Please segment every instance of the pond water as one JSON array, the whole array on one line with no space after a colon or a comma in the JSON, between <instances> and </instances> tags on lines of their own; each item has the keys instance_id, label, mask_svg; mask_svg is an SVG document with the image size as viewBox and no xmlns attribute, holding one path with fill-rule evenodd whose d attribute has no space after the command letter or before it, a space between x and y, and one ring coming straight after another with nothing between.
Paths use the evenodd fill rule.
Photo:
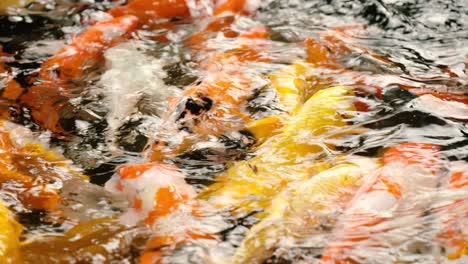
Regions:
<instances>
[{"instance_id":1,"label":"pond water","mask_svg":"<svg viewBox=\"0 0 468 264\"><path fill-rule=\"evenodd\" d=\"M306 1L302 0L236 1L148 0L118 1L96 0L33 0L0 2L0 76L2 125L0 131L0 198L23 228L14 253L1 254L11 263L464 263L468 260L468 125L468 3L463 0Z\"/></svg>"}]
</instances>

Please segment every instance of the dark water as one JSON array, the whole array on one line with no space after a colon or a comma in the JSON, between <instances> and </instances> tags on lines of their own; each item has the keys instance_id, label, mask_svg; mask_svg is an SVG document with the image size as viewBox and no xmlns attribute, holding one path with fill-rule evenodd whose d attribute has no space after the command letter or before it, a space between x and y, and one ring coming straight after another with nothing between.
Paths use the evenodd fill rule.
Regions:
<instances>
[{"instance_id":1,"label":"dark water","mask_svg":"<svg viewBox=\"0 0 468 264\"><path fill-rule=\"evenodd\" d=\"M265 76L306 57L302 43L306 38L319 39L324 33L346 25L358 25L365 29L363 34L350 33L340 40L352 48L339 58L342 67L337 70L319 66L307 81L323 88L344 84L362 90L378 87L383 93L357 93L358 100L370 105L370 111L356 111L345 121L354 129L359 129L359 133L352 133L334 140L335 149L324 149L320 155L328 161L340 156L379 157L385 148L406 142L421 142L439 145L445 162L468 162L467 96L468 92L468 2L464 0L454 1L398 1L394 0L368 1L274 1L264 1L256 15L237 19L233 28L241 31L256 25L266 25L270 34L270 61L241 69L252 74ZM90 193L104 192L100 187L113 175L116 165L142 162L141 152L162 129L161 125L167 97L176 96L204 75L184 41L194 30L194 21L181 20L171 29L140 29L132 35L134 39L106 54L106 67L89 72L81 81L82 90L69 106L60 112L60 123L67 132L65 136L47 134L33 121L29 108L2 98L2 106L12 110L12 120L38 133L45 134L52 146L57 148L89 177L94 189ZM6 64L16 81L26 88L33 86L41 63L59 50L73 33L84 30L92 19L103 17L105 9L118 4L107 1L67 1L63 0L16 10L17 14L0 16L0 43L5 53L15 55ZM216 176L240 160L249 160L258 154L254 135L241 131L215 138L216 144L204 138L188 151L169 160L186 174L187 181L199 191L216 181ZM437 255L430 231L414 232L422 225L428 229L436 222L432 208L427 208L418 223L408 223L400 219L415 212L408 209L388 223L395 238L406 232L415 238L410 244L385 251L375 250L359 255L365 259L362 263L455 263ZM171 263L207 263L205 257L214 263L224 263L240 244L252 226L265 220L254 214L263 208L241 215L221 214L223 221L213 220L221 238L219 243L192 244L178 250L170 259ZM322 235L331 231L334 222L317 234L299 234L306 236L282 243L263 260L267 263L288 263L298 261L318 261L327 238ZM95 235L98 243L117 243L109 250L117 253L104 256L115 261L135 261L148 230L120 229L110 231L103 227L110 237ZM284 112L272 87L250 95L247 111L256 119ZM64 232L69 226L55 226L42 218L40 211L22 212L20 222L27 227L28 234ZM118 204L117 209L108 203L99 209L100 194L81 203L84 207L103 212L92 218L115 214L126 209L117 198L105 198ZM462 103L419 98L417 92L455 93ZM231 41L214 37L209 44L218 51L230 49ZM96 263L83 246L82 257L71 257L68 261ZM31 260L47 243L39 241L35 249L26 248ZM457 209L461 216L460 224L467 224L466 203ZM428 197L415 191L415 196L407 203L415 203ZM161 42L152 37L159 34L171 36L169 42ZM455 194L445 194L467 199L466 188ZM66 259L63 254L50 254L50 264L53 259ZM128 95L139 95L135 101L119 99ZM438 191L427 189L432 198L439 195ZM372 249L374 245L363 245L361 250ZM51 239L53 245L66 242ZM131 239L136 239L134 248L129 246ZM278 231L278 236L289 236ZM404 229L413 224L411 231ZM78 215L90 212L78 211Z\"/></svg>"}]
</instances>

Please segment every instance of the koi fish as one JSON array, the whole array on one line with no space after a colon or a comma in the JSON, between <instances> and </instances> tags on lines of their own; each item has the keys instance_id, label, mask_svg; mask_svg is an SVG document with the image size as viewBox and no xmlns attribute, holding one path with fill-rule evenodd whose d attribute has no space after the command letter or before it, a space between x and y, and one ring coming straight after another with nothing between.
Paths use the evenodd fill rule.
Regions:
<instances>
[{"instance_id":1,"label":"koi fish","mask_svg":"<svg viewBox=\"0 0 468 264\"><path fill-rule=\"evenodd\" d=\"M248 130L261 142L279 132L285 121L292 115L296 114L304 103L314 92L327 87L326 80L323 84L320 80L312 86L309 81L312 78L317 79L317 68L328 69L334 70L345 67L337 61L339 57L351 52L351 47L344 39L336 37L342 35L363 35L363 25L347 25L333 28L322 34L319 39L306 39L302 44L306 52L307 56L305 60L297 61L278 70L269 76L271 84L275 90L282 108L285 112L285 115L272 116L262 119L253 121L248 124ZM360 110L366 110L360 106L360 101L355 101L354 104Z\"/></svg>"},{"instance_id":2,"label":"koi fish","mask_svg":"<svg viewBox=\"0 0 468 264\"><path fill-rule=\"evenodd\" d=\"M349 207L345 211L332 236L331 242L325 249L321 259L321 263L359 263L367 257L374 256L371 252L382 246L378 241L372 241L373 236L377 236L383 232L390 232L386 229L391 229L391 225L384 224L398 215L398 211L404 204L405 199L418 196L425 192L437 189L437 175L441 169L441 161L438 155L440 147L436 145L427 143L404 143L389 148L385 152L382 159L384 165L375 177L370 177L363 185L350 203ZM420 217L428 206L429 201L423 201L413 202L409 209L414 217ZM402 244L398 237L386 239L386 246ZM359 246L364 248L361 253ZM405 212L407 217L409 212Z\"/></svg>"},{"instance_id":3,"label":"koi fish","mask_svg":"<svg viewBox=\"0 0 468 264\"><path fill-rule=\"evenodd\" d=\"M17 7L19 8L27 6L28 4L32 2L32 0L2 0L0 3L0 15L6 15L9 8Z\"/></svg>"},{"instance_id":4,"label":"koi fish","mask_svg":"<svg viewBox=\"0 0 468 264\"><path fill-rule=\"evenodd\" d=\"M91 263L98 258L102 262L124 262L132 256L134 251L144 247L144 240L149 237L150 231L143 227L129 227L121 224L117 219L110 217L103 217L84 222L81 222L72 228L61 234L45 234L29 237L21 243L20 251L21 253L21 260L25 263Z\"/></svg>"},{"instance_id":5,"label":"koi fish","mask_svg":"<svg viewBox=\"0 0 468 264\"><path fill-rule=\"evenodd\" d=\"M448 100L448 101L444 100L429 94L421 95L410 103L413 108L420 109L426 112L432 112L437 115L445 117L450 118L461 120L468 120L468 105L460 102L452 101Z\"/></svg>"},{"instance_id":6,"label":"koi fish","mask_svg":"<svg viewBox=\"0 0 468 264\"><path fill-rule=\"evenodd\" d=\"M13 76L5 67L4 58L8 58L8 61L11 56L10 54L3 53L1 44L0 47L0 84L3 84L3 88L2 90L1 97L8 100L16 100L23 92L23 88L14 80Z\"/></svg>"},{"instance_id":7,"label":"koi fish","mask_svg":"<svg viewBox=\"0 0 468 264\"><path fill-rule=\"evenodd\" d=\"M248 231L245 238L234 254L231 263L263 263L273 252L275 248L279 247L282 240L293 239L300 240L315 235L319 235L325 232L323 225L332 226L336 216L340 214L348 201L355 193L361 184L365 175L379 166L375 159L355 157L349 161L321 172L309 179L292 183L273 199L270 206L263 212L266 216Z\"/></svg>"},{"instance_id":8,"label":"koi fish","mask_svg":"<svg viewBox=\"0 0 468 264\"><path fill-rule=\"evenodd\" d=\"M449 191L464 193L465 197L457 199L453 199L447 204L445 204L436 210L435 214L439 217L441 224L440 232L436 236L436 240L445 248L446 255L449 260L456 260L460 259L464 256L468 255L468 231L466 225L468 222L468 206L467 208L468 198L466 197L468 182L468 163L461 161L451 163L451 171L450 180L447 188Z\"/></svg>"},{"instance_id":9,"label":"koi fish","mask_svg":"<svg viewBox=\"0 0 468 264\"><path fill-rule=\"evenodd\" d=\"M175 247L190 240L205 239L216 239L208 227L202 227L197 219L201 213L201 205L196 199L196 193L192 186L186 183L183 174L175 167L168 165L151 163L124 165L119 167L116 174L106 183L105 188L112 192L119 192L125 194L131 203L131 208L121 217L121 221L127 224L135 224L141 221L148 225L154 233L147 243L146 248L141 257L140 263L158 263L163 254L158 250L165 246Z\"/></svg>"},{"instance_id":10,"label":"koi fish","mask_svg":"<svg viewBox=\"0 0 468 264\"><path fill-rule=\"evenodd\" d=\"M190 17L190 10L187 4L186 0L131 0L125 5L113 8L107 11L108 13L115 17L130 15L134 16L138 18L141 24L146 24L151 22L163 19L170 19L176 17Z\"/></svg>"},{"instance_id":11,"label":"koi fish","mask_svg":"<svg viewBox=\"0 0 468 264\"><path fill-rule=\"evenodd\" d=\"M192 16L191 12L193 7L192 1L182 0L131 0L125 5L112 8L107 12L116 17L124 15L132 15L138 17L142 24L155 23L159 22L162 19L169 19L177 17L182 18L186 18ZM255 6L251 4L246 0L213 0L214 5L213 15L218 16L226 13L233 14L238 14L245 15L255 9Z\"/></svg>"},{"instance_id":12,"label":"koi fish","mask_svg":"<svg viewBox=\"0 0 468 264\"><path fill-rule=\"evenodd\" d=\"M28 137L23 130L25 129L18 128L3 120L0 129L0 188L4 192L9 193L21 201L23 206L29 209L42 209L51 212L56 212L61 199L59 194L60 184L57 183L72 177L84 178L76 171L71 167L68 161L51 151L46 150L40 143L30 143L26 141ZM17 137L23 137L18 144Z\"/></svg>"},{"instance_id":13,"label":"koi fish","mask_svg":"<svg viewBox=\"0 0 468 264\"><path fill-rule=\"evenodd\" d=\"M451 90L447 87L442 87L438 84L421 86L419 82L408 79L404 79L397 75L383 74L376 74L370 75L349 71L342 74L347 77L356 84L364 85L370 88L368 93L375 92L380 98L382 94L382 87L398 85L397 86L410 92L418 96L430 95L445 101L457 102L465 104L468 104L468 96L461 91L459 92L447 92L444 90ZM377 82L380 86L374 86Z\"/></svg>"},{"instance_id":14,"label":"koi fish","mask_svg":"<svg viewBox=\"0 0 468 264\"><path fill-rule=\"evenodd\" d=\"M290 115L293 115L299 111L301 106L304 102L305 93L307 93L308 85L306 80L308 76L311 76L310 70L314 67L312 64L305 62L300 61L285 67L270 75L270 80L278 95L278 99L282 105L284 110Z\"/></svg>"},{"instance_id":15,"label":"koi fish","mask_svg":"<svg viewBox=\"0 0 468 264\"><path fill-rule=\"evenodd\" d=\"M245 89L250 86L256 87L251 80L255 81L255 75L253 78L242 71L244 63L270 61L258 49L262 43L254 40L264 40L268 35L264 27L256 27L239 35L239 42L248 41L239 48L214 55L202 60L201 65L208 73L207 77L197 86L188 88L177 102L168 108L171 116L164 118L171 121L165 123L164 127L170 127L189 133L176 138L173 133L166 133L171 139L161 140L157 138L148 155L152 161L160 160L175 153L181 153L186 149L193 146L193 142L200 142L199 138L208 135L220 136L231 131L240 131L246 129L254 135L258 142L262 142L273 135L279 132L288 116L295 113L304 102L308 93L322 87L311 87L305 80L312 75L312 70L321 60L329 60L329 55L322 58L315 58L314 63L299 61L270 75L269 80L276 91L280 102L284 107L285 115L281 116L273 116L255 121L239 110L245 102L253 93L252 89ZM202 37L196 35L195 39L189 39L190 45L196 49L206 40ZM212 27L216 29L227 27L233 21L228 21ZM312 50L308 56L313 56ZM212 76L212 72L218 72ZM174 124L180 124L174 128ZM209 25L207 31L211 30Z\"/></svg>"},{"instance_id":16,"label":"koi fish","mask_svg":"<svg viewBox=\"0 0 468 264\"><path fill-rule=\"evenodd\" d=\"M150 225L159 216L165 216L177 210L182 209L185 211L191 212L195 203L196 193L191 186L186 183L184 179L184 175L175 167L168 165L152 163L124 165L117 168L117 173L106 183L105 188L112 192L120 192L125 194L130 201L132 210L128 211L122 219L125 222L131 221L131 225L143 220Z\"/></svg>"},{"instance_id":17,"label":"koi fish","mask_svg":"<svg viewBox=\"0 0 468 264\"><path fill-rule=\"evenodd\" d=\"M20 101L31 109L33 119L45 128L58 133L64 132L59 123L60 119L60 109L67 104L69 99L75 97L79 92L75 84L79 82L83 75L91 69L98 67L104 61L103 52L110 47L130 37L131 32L135 31L138 21L137 17L128 15L104 21L98 22L87 29L73 39L72 43L60 50L59 53L50 58L43 63L38 75L39 82L27 90L27 92L20 97Z\"/></svg>"},{"instance_id":18,"label":"koi fish","mask_svg":"<svg viewBox=\"0 0 468 264\"><path fill-rule=\"evenodd\" d=\"M255 1L243 0L217 0L216 3L214 11L213 10L214 15L220 15L225 13L232 14L236 14L245 15L249 14L258 7L254 4Z\"/></svg>"},{"instance_id":19,"label":"koi fish","mask_svg":"<svg viewBox=\"0 0 468 264\"><path fill-rule=\"evenodd\" d=\"M0 264L7 264L18 263L19 257L19 237L22 232L22 226L13 218L11 213L0 199Z\"/></svg>"},{"instance_id":20,"label":"koi fish","mask_svg":"<svg viewBox=\"0 0 468 264\"><path fill-rule=\"evenodd\" d=\"M248 212L257 208L265 208L271 196L279 191L290 182L307 178L316 173L328 168L330 164L318 161L324 150L329 148L333 148L332 144L327 144L327 139L337 136L334 131L345 126L346 122L341 111L349 111L353 109L351 97L353 93L351 88L339 86L317 91L304 105L301 109L284 127L280 133L269 141L263 144L258 151L257 156L249 160L234 163L226 172L218 177L216 183L203 190L199 195L200 199L205 199L217 207L224 208L236 208Z\"/></svg>"},{"instance_id":21,"label":"koi fish","mask_svg":"<svg viewBox=\"0 0 468 264\"><path fill-rule=\"evenodd\" d=\"M69 99L74 97L80 92L76 85L87 71L97 67L104 61L103 52L110 47L129 38L131 33L140 25L151 19L164 18L169 18L188 15L189 11L186 1L174 1L162 0L158 1L146 0L134 0L123 6L108 10L116 18L98 22L90 27L75 38L72 43L64 48L56 55L44 62L38 75L39 83L30 88L19 100L31 109L33 119L43 127L57 133L65 133L60 123L60 112L67 103ZM238 1L228 1L221 5L219 13L238 10L239 5ZM16 92L12 97L19 96Z\"/></svg>"},{"instance_id":22,"label":"koi fish","mask_svg":"<svg viewBox=\"0 0 468 264\"><path fill-rule=\"evenodd\" d=\"M438 98L442 100L456 102L462 103L466 105L468 105L468 97L466 94L458 93L452 93L446 92L434 91L426 89L418 88L412 88L403 86L403 88L405 88L414 93L420 96L426 95L430 95Z\"/></svg>"},{"instance_id":23,"label":"koi fish","mask_svg":"<svg viewBox=\"0 0 468 264\"><path fill-rule=\"evenodd\" d=\"M252 120L243 109L246 105L247 99L266 83L262 75L258 72L248 72L249 63L267 60L266 54L260 49L264 47L255 41L249 42L241 36L240 46L214 55L201 62L206 72L201 81L187 88L180 97L170 101L167 113L163 115L163 123L161 132L154 137L154 141L147 155L151 161L159 161L171 156L181 154L188 149L193 146L194 142L199 142L205 140L209 137L219 137L231 132L244 130L246 123Z\"/></svg>"}]
</instances>

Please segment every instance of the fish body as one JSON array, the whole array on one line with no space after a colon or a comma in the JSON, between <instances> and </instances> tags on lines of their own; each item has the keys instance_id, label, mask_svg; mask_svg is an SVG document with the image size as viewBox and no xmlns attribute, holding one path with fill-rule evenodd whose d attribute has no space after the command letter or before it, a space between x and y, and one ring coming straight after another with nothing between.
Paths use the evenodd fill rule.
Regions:
<instances>
[{"instance_id":1,"label":"fish body","mask_svg":"<svg viewBox=\"0 0 468 264\"><path fill-rule=\"evenodd\" d=\"M312 64L305 62L299 61L285 67L270 75L270 80L278 95L278 99L282 105L285 111L290 115L297 113L304 102L304 95L308 87L307 88L306 78L310 75L309 71L313 68Z\"/></svg>"},{"instance_id":2,"label":"fish body","mask_svg":"<svg viewBox=\"0 0 468 264\"><path fill-rule=\"evenodd\" d=\"M20 101L31 109L33 119L45 128L58 133L64 132L59 123L60 117L60 109L67 104L69 99L78 96L80 91L75 84L80 82L86 72L97 67L104 62L103 54L106 49L130 37L132 32L136 29L138 21L136 17L129 15L104 21L98 22L85 30L73 39L71 43L43 63L38 75L38 80L36 84L28 89L27 92L20 97Z\"/></svg>"},{"instance_id":3,"label":"fish body","mask_svg":"<svg viewBox=\"0 0 468 264\"><path fill-rule=\"evenodd\" d=\"M195 11L200 4L189 0L132 0L125 5L112 8L108 12L115 17L126 15L133 15L139 18L142 24L146 24L157 23L164 19L179 18L187 18L197 13ZM214 4L212 14L216 16L227 14L238 14L245 15L252 11L255 6L247 0L212 0L210 4Z\"/></svg>"},{"instance_id":4,"label":"fish body","mask_svg":"<svg viewBox=\"0 0 468 264\"><path fill-rule=\"evenodd\" d=\"M22 227L13 217L11 213L8 208L4 204L0 199L0 264L10 264L19 263L20 260L19 255L19 237L22 232Z\"/></svg>"},{"instance_id":5,"label":"fish body","mask_svg":"<svg viewBox=\"0 0 468 264\"><path fill-rule=\"evenodd\" d=\"M407 221L412 231L420 229L418 223L425 210L429 208L430 201L426 199L412 199L423 197L424 193L436 190L438 182L437 175L441 169L441 160L439 154L439 146L426 143L404 143L388 148L382 157L383 167L374 177L369 177L352 200L336 226L330 244L326 247L321 259L321 263L360 263L368 258L380 257L379 251L381 247L397 246L403 243L401 236L386 236L385 243L379 242L379 237L388 232L392 233L392 220L401 217L402 221ZM405 228L408 226L401 226L396 228ZM405 205L405 200L410 202Z\"/></svg>"},{"instance_id":6,"label":"fish body","mask_svg":"<svg viewBox=\"0 0 468 264\"><path fill-rule=\"evenodd\" d=\"M309 179L292 183L273 199L270 206L264 211L265 217L248 231L245 238L233 257L231 263L263 263L273 252L277 248L281 246L281 241L291 239L304 240L313 235L320 235L326 232L324 225L332 225L336 218L344 208L347 201L351 199L362 183L364 176L379 166L375 159L358 158L339 165L334 166L315 175Z\"/></svg>"},{"instance_id":7,"label":"fish body","mask_svg":"<svg viewBox=\"0 0 468 264\"><path fill-rule=\"evenodd\" d=\"M200 203L196 199L196 193L192 187L184 181L184 176L177 168L167 165L151 163L120 166L111 180L106 183L106 189L113 192L119 192L126 195L131 205L127 212L120 218L121 222L133 225L142 222L149 226L153 232L140 259L140 263L159 263L163 255L159 250L163 246L176 247L191 240L204 239L216 239L210 231L210 227L205 228L200 223L199 217L202 211Z\"/></svg>"},{"instance_id":8,"label":"fish body","mask_svg":"<svg viewBox=\"0 0 468 264\"><path fill-rule=\"evenodd\" d=\"M19 200L26 209L40 209L52 212L57 212L61 200L60 193L60 189L64 181L73 178L85 180L87 179L71 166L70 162L58 154L48 149L42 144L33 140L29 130L5 121L1 121L0 130L0 187L4 193L8 193L17 200Z\"/></svg>"},{"instance_id":9,"label":"fish body","mask_svg":"<svg viewBox=\"0 0 468 264\"><path fill-rule=\"evenodd\" d=\"M14 80L14 76L8 71L6 67L5 62L11 60L12 55L3 53L1 44L0 46L0 85L3 89L2 90L1 97L8 100L15 100L23 93L24 89ZM8 115L3 116L6 118Z\"/></svg>"},{"instance_id":10,"label":"fish body","mask_svg":"<svg viewBox=\"0 0 468 264\"><path fill-rule=\"evenodd\" d=\"M326 138L333 137L333 128L339 128L347 125L340 112L354 109L351 100L352 90L347 87L332 87L318 92L311 97L300 110L284 127L279 134L275 136L261 146L256 156L249 160L236 162L224 173L217 178L217 182L200 193L201 198L206 199L217 207L228 208L241 208L241 211L249 211L267 206L270 197L278 192L289 182L307 178L327 168L331 165L318 160L324 149L333 146L325 144Z\"/></svg>"},{"instance_id":11,"label":"fish body","mask_svg":"<svg viewBox=\"0 0 468 264\"><path fill-rule=\"evenodd\" d=\"M468 163L461 161L451 163L451 173L449 182L446 187L446 191L457 193L460 198L451 198L448 203L445 204L435 210L435 214L439 217L440 225L440 231L436 236L436 240L445 250L447 259L452 260L460 260L468 257L468 230L467 226L468 222L468 168Z\"/></svg>"},{"instance_id":12,"label":"fish body","mask_svg":"<svg viewBox=\"0 0 468 264\"><path fill-rule=\"evenodd\" d=\"M32 0L2 0L0 3L0 15L6 15L9 8L15 8L13 7L19 8L27 6L28 4L32 2Z\"/></svg>"},{"instance_id":13,"label":"fish body","mask_svg":"<svg viewBox=\"0 0 468 264\"><path fill-rule=\"evenodd\" d=\"M89 263L96 262L96 256L100 256L98 261L111 262L126 262L133 253L134 250L144 247L144 239L148 237L150 233L145 227L132 227L121 224L117 219L110 217L103 217L81 222L72 228L61 234L43 234L36 236L31 236L26 240L22 242L20 249L23 263Z\"/></svg>"},{"instance_id":14,"label":"fish body","mask_svg":"<svg viewBox=\"0 0 468 264\"><path fill-rule=\"evenodd\" d=\"M131 211L126 213L123 217L124 222L131 221L131 224L135 224L139 221L143 221L152 224L157 216L165 216L178 209L178 206L185 205L187 209L191 210L196 194L192 187L185 182L184 176L177 168L167 165L150 163L119 166L116 173L111 180L107 182L105 187L110 191L116 192L120 192L126 195L131 204Z\"/></svg>"},{"instance_id":15,"label":"fish body","mask_svg":"<svg viewBox=\"0 0 468 264\"><path fill-rule=\"evenodd\" d=\"M180 17L182 18L190 16L190 10L186 0L131 0L125 5L113 8L108 11L113 17L118 17L126 15L131 15L139 18L140 23L145 24L149 23L153 21L156 22L162 19L170 19L176 17Z\"/></svg>"},{"instance_id":16,"label":"fish body","mask_svg":"<svg viewBox=\"0 0 468 264\"><path fill-rule=\"evenodd\" d=\"M229 50L212 54L202 59L201 63L204 73L200 81L186 88L179 97L169 101L168 109L162 117L161 132L154 136L153 143L147 155L151 161L160 161L172 156L181 154L190 149L195 142L206 141L210 138L222 136L234 132L245 130L246 124L252 120L245 110L248 99L259 89L267 83L264 77L256 71L249 71L249 64L268 60L267 53L263 50L265 46L261 45L251 38L243 37L238 40L239 45ZM257 27L253 31L258 32ZM262 38L266 36L259 34Z\"/></svg>"}]
</instances>

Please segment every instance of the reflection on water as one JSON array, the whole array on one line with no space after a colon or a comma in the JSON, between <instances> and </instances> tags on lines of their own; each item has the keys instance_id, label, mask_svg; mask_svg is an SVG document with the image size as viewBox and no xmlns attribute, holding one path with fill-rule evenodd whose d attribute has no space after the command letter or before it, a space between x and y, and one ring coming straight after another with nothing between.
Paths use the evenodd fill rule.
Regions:
<instances>
[{"instance_id":1,"label":"reflection on water","mask_svg":"<svg viewBox=\"0 0 468 264\"><path fill-rule=\"evenodd\" d=\"M94 0L13 1L0 5L0 111L2 118L0 132L0 197L24 227L20 252L26 263L131 263L135 262L200 263L464 263L467 257L468 195L467 185L468 157L468 7L464 0L404 1L329 1L288 0L250 1L229 13L219 11L223 2L214 7L210 1L172 1L189 5L154 10L151 16L137 8L121 11L112 8L145 0L121 1ZM138 15L138 22L131 17L120 12ZM88 175L90 184L81 173Z\"/></svg>"}]
</instances>

